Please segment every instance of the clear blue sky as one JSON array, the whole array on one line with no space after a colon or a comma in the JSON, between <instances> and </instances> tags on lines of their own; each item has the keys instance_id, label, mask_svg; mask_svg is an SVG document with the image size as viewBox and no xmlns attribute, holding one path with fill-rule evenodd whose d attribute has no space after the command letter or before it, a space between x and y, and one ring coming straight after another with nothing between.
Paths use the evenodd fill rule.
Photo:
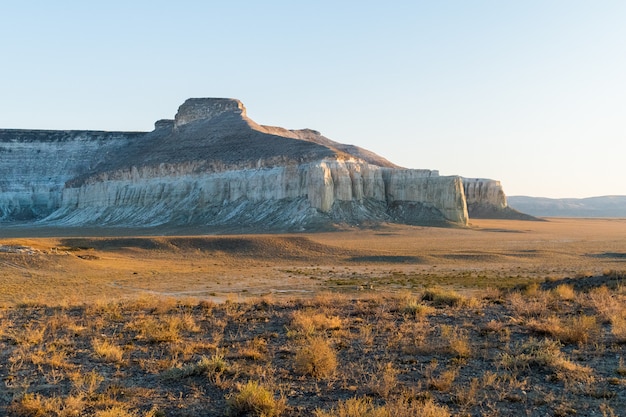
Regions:
<instances>
[{"instance_id":1,"label":"clear blue sky","mask_svg":"<svg viewBox=\"0 0 626 417\"><path fill-rule=\"evenodd\" d=\"M39 1L0 1L0 128L127 130L152 130L154 120L173 117L179 105L188 97L233 97L244 101L250 117L259 123L294 128L314 128L333 140L370 149L405 167L438 169L442 174L501 179L507 194L567 198L626 193L626 2L622 0L426 1L201 1Z\"/></svg>"}]
</instances>

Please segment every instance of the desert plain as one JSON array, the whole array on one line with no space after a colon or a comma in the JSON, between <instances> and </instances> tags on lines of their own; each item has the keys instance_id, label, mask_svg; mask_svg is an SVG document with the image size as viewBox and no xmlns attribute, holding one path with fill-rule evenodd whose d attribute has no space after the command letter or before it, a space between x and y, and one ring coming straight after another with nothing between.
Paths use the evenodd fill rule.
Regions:
<instances>
[{"instance_id":1,"label":"desert plain","mask_svg":"<svg viewBox=\"0 0 626 417\"><path fill-rule=\"evenodd\" d=\"M321 291L405 291L436 285L462 288L509 287L532 280L601 275L603 271L626 269L626 219L577 219L553 218L548 221L472 220L470 228L442 228L390 225L368 229L352 229L323 233L198 236L125 236L123 230L111 231L117 236L97 237L33 237L37 234L73 235L81 231L73 229L66 230L8 229L2 234L15 236L0 239L0 284L2 288L0 304L39 299L75 303L107 298L131 297L146 293L156 295L238 300L272 294L277 297L313 295Z\"/></svg>"},{"instance_id":2,"label":"desert plain","mask_svg":"<svg viewBox=\"0 0 626 417\"><path fill-rule=\"evenodd\" d=\"M388 225L320 233L180 236L142 236L116 231L108 236L80 236L80 230L4 228L0 247L0 413L19 416L183 416L206 415L306 416L583 415L626 415L626 287L626 219L577 219L551 218L546 221L473 220L467 229Z\"/></svg>"}]
</instances>

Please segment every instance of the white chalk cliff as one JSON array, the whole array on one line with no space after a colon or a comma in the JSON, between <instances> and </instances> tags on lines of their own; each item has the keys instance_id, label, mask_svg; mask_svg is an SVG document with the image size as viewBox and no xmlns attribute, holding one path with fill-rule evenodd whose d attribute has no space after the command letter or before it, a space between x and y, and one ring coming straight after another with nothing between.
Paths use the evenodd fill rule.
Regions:
<instances>
[{"instance_id":1,"label":"white chalk cliff","mask_svg":"<svg viewBox=\"0 0 626 417\"><path fill-rule=\"evenodd\" d=\"M258 125L247 117L244 105L235 99L188 99L179 109L174 120L159 120L152 132L43 131L25 130L0 130L0 218L4 223L25 222L55 226L176 227L198 227L198 231L314 230L328 228L338 223L351 224L390 222L413 224L440 224L467 225L468 208L488 204L505 209L506 200L499 183L488 180L465 180L458 176L440 176L437 171L402 168L367 150L334 142L313 130L294 130Z\"/></svg>"}]
</instances>

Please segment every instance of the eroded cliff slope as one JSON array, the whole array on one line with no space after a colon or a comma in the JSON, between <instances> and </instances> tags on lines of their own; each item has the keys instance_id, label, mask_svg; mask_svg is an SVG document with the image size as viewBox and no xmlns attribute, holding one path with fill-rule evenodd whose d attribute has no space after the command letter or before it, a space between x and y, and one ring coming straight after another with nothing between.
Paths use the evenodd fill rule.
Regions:
<instances>
[{"instance_id":1,"label":"eroded cliff slope","mask_svg":"<svg viewBox=\"0 0 626 417\"><path fill-rule=\"evenodd\" d=\"M52 226L181 227L197 226L202 231L305 230L329 228L338 223L356 224L386 222L435 225L451 224L464 226L468 221L468 204L493 199L494 193L475 193L457 176L440 176L437 171L400 168L380 156L355 146L336 143L313 130L293 130L259 125L247 117L245 108L240 101L232 99L188 99L179 109L174 119L157 121L153 132L113 132L0 130L0 219L4 222L26 221Z\"/></svg>"}]
</instances>

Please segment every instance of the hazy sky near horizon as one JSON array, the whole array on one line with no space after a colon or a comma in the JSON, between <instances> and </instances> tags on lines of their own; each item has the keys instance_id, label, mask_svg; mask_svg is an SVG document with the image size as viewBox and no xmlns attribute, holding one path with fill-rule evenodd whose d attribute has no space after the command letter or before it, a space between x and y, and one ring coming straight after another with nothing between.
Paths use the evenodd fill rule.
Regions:
<instances>
[{"instance_id":1,"label":"hazy sky near horizon","mask_svg":"<svg viewBox=\"0 0 626 417\"><path fill-rule=\"evenodd\" d=\"M231 97L241 99L255 122L294 129L311 128L336 141L365 147L404 167L437 169L442 174L500 179L507 194L552 197L583 197L626 193L626 4L623 0L415 1L212 1L111 0L106 2L21 0L0 2L0 128L123 130L151 130L156 119L173 118L179 105L188 97Z\"/></svg>"}]
</instances>

